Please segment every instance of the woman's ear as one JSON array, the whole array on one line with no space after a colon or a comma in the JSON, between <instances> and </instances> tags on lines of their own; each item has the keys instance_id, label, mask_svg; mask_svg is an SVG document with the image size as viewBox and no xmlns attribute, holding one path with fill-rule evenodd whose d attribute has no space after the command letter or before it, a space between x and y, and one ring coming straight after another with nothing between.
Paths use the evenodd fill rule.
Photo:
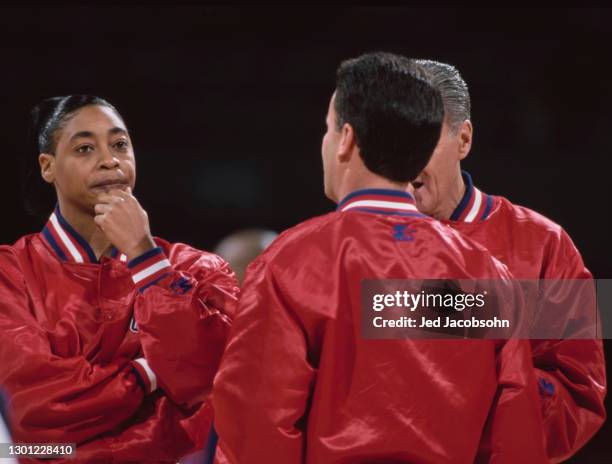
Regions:
<instances>
[{"instance_id":1,"label":"woman's ear","mask_svg":"<svg viewBox=\"0 0 612 464\"><path fill-rule=\"evenodd\" d=\"M54 183L55 179L55 158L53 155L45 153L41 153L38 158L39 164L41 171L41 176L45 182L50 183Z\"/></svg>"}]
</instances>

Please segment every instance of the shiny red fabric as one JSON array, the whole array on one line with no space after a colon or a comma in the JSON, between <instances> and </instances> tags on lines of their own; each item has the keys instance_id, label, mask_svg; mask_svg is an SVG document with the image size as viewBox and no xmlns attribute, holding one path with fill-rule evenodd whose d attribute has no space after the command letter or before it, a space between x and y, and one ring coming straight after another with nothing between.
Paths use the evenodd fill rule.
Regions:
<instances>
[{"instance_id":1,"label":"shiny red fabric","mask_svg":"<svg viewBox=\"0 0 612 464\"><path fill-rule=\"evenodd\" d=\"M461 340L366 340L360 336L360 284L362 279L458 278L510 278L505 267L491 257L484 248L431 218L353 211L332 213L306 222L282 234L249 268L230 338L212 393L219 441L216 462L247 463L472 463L476 461L502 463L545 463L537 387L531 364L531 351L527 341ZM397 240L397 225L411 234L411 239ZM498 440L491 445L492 435Z\"/></svg>"},{"instance_id":2,"label":"shiny red fabric","mask_svg":"<svg viewBox=\"0 0 612 464\"><path fill-rule=\"evenodd\" d=\"M62 261L40 234L23 237L14 245L0 248L0 383L9 394L14 442L77 443L77 458L65 462L120 462L175 462L181 456L204 444L212 418L208 395L229 331L231 312L237 290L234 275L220 258L182 244L171 244L156 238L172 266L166 275L141 293L137 291L125 262L103 257L99 263L81 263ZM160 388L151 393L145 392L135 370L134 359L144 357L155 374ZM137 328L130 322L134 317Z\"/></svg>"},{"instance_id":3,"label":"shiny red fabric","mask_svg":"<svg viewBox=\"0 0 612 464\"><path fill-rule=\"evenodd\" d=\"M548 456L551 462L559 462L571 456L587 442L602 425L606 417L604 402L606 391L605 359L601 340L532 340L533 360L538 381L549 388L541 388L541 405ZM518 279L592 279L591 275L567 233L558 225L534 211L514 204L502 197L494 196L492 208L486 219L474 222L442 221L467 236L484 245L494 256L507 265L514 277Z\"/></svg>"}]
</instances>

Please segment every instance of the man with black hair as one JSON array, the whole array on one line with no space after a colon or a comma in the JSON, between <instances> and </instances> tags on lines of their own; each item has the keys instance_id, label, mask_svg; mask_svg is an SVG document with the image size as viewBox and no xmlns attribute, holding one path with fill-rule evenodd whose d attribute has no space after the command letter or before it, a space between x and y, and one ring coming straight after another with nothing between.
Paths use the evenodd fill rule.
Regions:
<instances>
[{"instance_id":1,"label":"man with black hair","mask_svg":"<svg viewBox=\"0 0 612 464\"><path fill-rule=\"evenodd\" d=\"M425 167L438 140L443 119L443 108L439 93L423 79L413 60L386 53L370 53L342 63L337 72L337 86L329 105L322 147L325 194L338 205L336 212L312 219L284 232L248 269L235 322L212 392L219 441L217 462L247 463L325 463L408 462L412 463L475 462L488 415L499 395L499 369L530 361L520 341L507 342L516 348L500 368L498 354L506 349L493 340L371 340L360 336L361 279L475 278L510 279L508 272L485 249L417 211L412 196L405 192L408 183ZM504 462L516 462L527 455L532 463L543 462L543 450L529 442L540 428L535 379L528 374L512 378L512 395L504 398L520 412L521 426L511 438L515 449Z\"/></svg>"},{"instance_id":2,"label":"man with black hair","mask_svg":"<svg viewBox=\"0 0 612 464\"><path fill-rule=\"evenodd\" d=\"M470 98L467 85L456 68L448 64L429 60L417 60L418 65L425 71L428 81L440 91L445 111L445 118L439 143L428 165L411 184L419 211L432 216L485 246L494 256L504 263L517 279L575 280L592 278L574 244L562 227L535 211L514 204L504 197L489 195L476 188L469 174L461 169L460 163L470 152L473 133ZM552 463L567 459L585 444L601 426L606 416L604 401L606 390L605 364L601 340L592 339L572 340L534 340L530 341L533 352L533 365L538 381L547 453ZM534 326L541 326L546 315L538 312ZM571 309L574 296L570 294L570 300L564 305L557 303L560 308ZM557 325L565 314L555 315Z\"/></svg>"}]
</instances>

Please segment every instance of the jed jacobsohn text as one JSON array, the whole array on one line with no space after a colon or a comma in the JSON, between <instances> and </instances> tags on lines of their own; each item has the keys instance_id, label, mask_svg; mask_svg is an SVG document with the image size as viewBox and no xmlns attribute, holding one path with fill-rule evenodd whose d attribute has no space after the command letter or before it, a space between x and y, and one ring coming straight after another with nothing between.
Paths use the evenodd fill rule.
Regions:
<instances>
[{"instance_id":1,"label":"jed jacobsohn text","mask_svg":"<svg viewBox=\"0 0 612 464\"><path fill-rule=\"evenodd\" d=\"M461 319L457 320L449 317L439 317L432 319L422 316L420 321L414 318L405 316L395 319L386 319L380 316L373 318L373 326L377 328L477 328L493 328L510 328L510 321L506 319L500 319L496 317L489 319L479 319L475 317L468 319Z\"/></svg>"}]
</instances>

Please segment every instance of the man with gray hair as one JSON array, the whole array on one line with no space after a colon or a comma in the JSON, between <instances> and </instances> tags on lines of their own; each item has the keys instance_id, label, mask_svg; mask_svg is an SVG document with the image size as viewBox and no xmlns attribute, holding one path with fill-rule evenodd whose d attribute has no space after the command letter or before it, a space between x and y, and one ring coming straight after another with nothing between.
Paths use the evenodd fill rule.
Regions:
<instances>
[{"instance_id":1,"label":"man with gray hair","mask_svg":"<svg viewBox=\"0 0 612 464\"><path fill-rule=\"evenodd\" d=\"M425 169L410 183L419 211L434 217L482 244L497 258L503 262L517 279L591 279L592 275L586 268L580 254L563 228L535 211L514 204L504 197L487 194L475 187L469 174L461 169L460 163L469 153L472 144L473 130L468 88L457 69L451 65L429 60L417 60L431 84L441 92L445 114L441 137L432 157ZM605 420L604 398L606 393L605 364L601 340L592 339L574 340L535 340L531 341L534 371L538 380L544 429L548 456L551 462L558 462L571 456L593 436Z\"/></svg>"}]
</instances>

